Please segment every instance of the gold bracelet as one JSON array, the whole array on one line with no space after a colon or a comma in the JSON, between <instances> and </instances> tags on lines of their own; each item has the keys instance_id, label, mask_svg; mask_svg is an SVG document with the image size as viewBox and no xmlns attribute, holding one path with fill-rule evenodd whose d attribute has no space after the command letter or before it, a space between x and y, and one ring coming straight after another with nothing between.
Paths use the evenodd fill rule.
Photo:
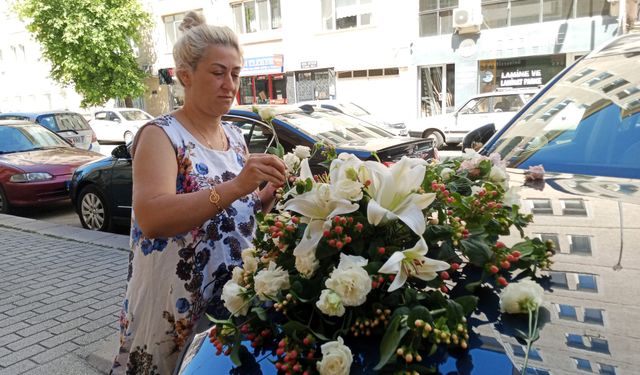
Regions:
<instances>
[{"instance_id":1,"label":"gold bracelet","mask_svg":"<svg viewBox=\"0 0 640 375\"><path fill-rule=\"evenodd\" d=\"M218 212L222 212L223 210L219 203L221 198L217 191L216 190L215 186L212 186L210 189L209 199L210 203L211 203L217 208Z\"/></svg>"}]
</instances>

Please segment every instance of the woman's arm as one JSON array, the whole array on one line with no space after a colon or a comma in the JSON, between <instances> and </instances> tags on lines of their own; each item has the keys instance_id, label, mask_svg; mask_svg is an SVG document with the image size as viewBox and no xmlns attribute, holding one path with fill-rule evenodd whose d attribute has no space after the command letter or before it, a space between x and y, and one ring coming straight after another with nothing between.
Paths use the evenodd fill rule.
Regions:
<instances>
[{"instance_id":1,"label":"woman's arm","mask_svg":"<svg viewBox=\"0 0 640 375\"><path fill-rule=\"evenodd\" d=\"M145 126L138 135L133 164L133 206L138 224L146 237L166 237L184 233L200 225L218 213L218 209L210 200L211 190L207 189L185 194L176 194L176 179L178 168L175 151L164 131L156 126ZM232 180L216 185L215 189L220 197L218 205L224 209L236 200L255 190L261 182L265 181L280 185L284 180L284 164L275 157L268 155L252 155L239 175Z\"/></svg>"}]
</instances>

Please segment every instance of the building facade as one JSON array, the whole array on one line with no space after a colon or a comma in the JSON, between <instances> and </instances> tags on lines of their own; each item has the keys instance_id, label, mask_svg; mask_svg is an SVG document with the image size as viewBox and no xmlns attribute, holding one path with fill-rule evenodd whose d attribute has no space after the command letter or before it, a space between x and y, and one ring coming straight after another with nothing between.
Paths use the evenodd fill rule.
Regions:
<instances>
[{"instance_id":1,"label":"building facade","mask_svg":"<svg viewBox=\"0 0 640 375\"><path fill-rule=\"evenodd\" d=\"M194 10L203 14L209 23L227 25L238 33L244 52L244 65L237 102L241 104L284 104L309 100L330 99L356 102L387 121L396 122L445 112L461 105L473 94L497 90L541 86L574 60L621 32L617 2L608 0L425 0L399 1L369 0L190 0L179 2L164 0L146 0L144 5L153 15L155 26L149 36L150 48L145 48L144 67L150 74L147 92L137 103L155 116L181 105L183 94L179 83L158 75L159 71L173 71L172 46L182 32L178 28L186 12ZM30 97L34 94L39 107L60 107L59 101L77 100L66 91L64 95L45 87L47 69L41 67L44 77L28 84L7 84L25 74L0 74L6 86L29 92L14 91L0 98L0 110L17 110L32 106ZM2 70L8 69L7 59L13 55L11 48L15 44L20 55L20 42L2 41ZM3 35L21 34L28 40L24 26L15 20L15 31ZM37 45L30 45L34 56L38 56ZM14 63L15 69L27 69L20 63Z\"/></svg>"}]
</instances>

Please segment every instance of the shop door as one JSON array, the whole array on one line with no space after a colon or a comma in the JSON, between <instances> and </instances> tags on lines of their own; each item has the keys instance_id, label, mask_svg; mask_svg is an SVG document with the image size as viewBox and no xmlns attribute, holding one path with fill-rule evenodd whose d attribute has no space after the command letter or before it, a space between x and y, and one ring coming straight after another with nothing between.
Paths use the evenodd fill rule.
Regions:
<instances>
[{"instance_id":1,"label":"shop door","mask_svg":"<svg viewBox=\"0 0 640 375\"><path fill-rule=\"evenodd\" d=\"M453 109L455 84L455 69L453 64L430 67L420 67L420 78L421 90L420 88L421 98L420 117L424 117L442 114ZM443 87L446 88L443 93Z\"/></svg>"}]
</instances>

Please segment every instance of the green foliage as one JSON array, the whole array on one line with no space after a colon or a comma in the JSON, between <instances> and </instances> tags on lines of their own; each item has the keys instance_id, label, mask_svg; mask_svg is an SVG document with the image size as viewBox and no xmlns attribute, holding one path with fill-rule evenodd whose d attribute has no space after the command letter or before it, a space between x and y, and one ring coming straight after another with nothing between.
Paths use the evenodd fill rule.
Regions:
<instances>
[{"instance_id":1,"label":"green foliage","mask_svg":"<svg viewBox=\"0 0 640 375\"><path fill-rule=\"evenodd\" d=\"M16 5L17 13L28 22L27 28L41 45L43 55L51 64L51 77L62 85L74 85L77 92L83 96L82 106L100 105L112 98L142 95L145 89L143 81L145 74L139 67L131 43L141 43L144 29L151 24L151 16L145 11L137 0L113 0L109 1L89 0L20 0Z\"/></svg>"}]
</instances>

